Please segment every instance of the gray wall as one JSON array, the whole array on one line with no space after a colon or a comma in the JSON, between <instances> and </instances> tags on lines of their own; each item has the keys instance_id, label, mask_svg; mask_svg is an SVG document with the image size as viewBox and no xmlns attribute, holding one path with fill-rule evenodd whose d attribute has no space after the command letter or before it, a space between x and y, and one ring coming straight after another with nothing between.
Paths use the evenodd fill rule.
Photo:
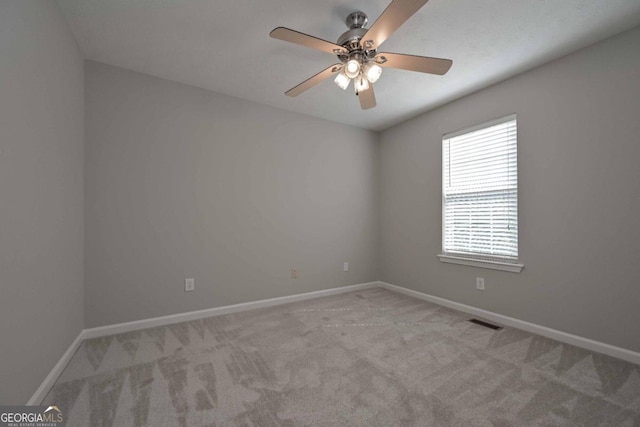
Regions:
<instances>
[{"instance_id":1,"label":"gray wall","mask_svg":"<svg viewBox=\"0 0 640 427\"><path fill-rule=\"evenodd\" d=\"M635 29L425 114L388 130L381 135L381 279L387 282L640 352L640 271L638 264L640 257L640 166L640 29ZM442 134L515 112L518 116L519 140L519 185L520 257L526 268L518 274L441 263L436 256L441 251L441 138ZM475 291L475 276L485 277L487 291Z\"/></svg>"},{"instance_id":2,"label":"gray wall","mask_svg":"<svg viewBox=\"0 0 640 427\"><path fill-rule=\"evenodd\" d=\"M83 327L83 61L74 40L53 1L0 1L0 317L0 404L24 404L30 397Z\"/></svg>"},{"instance_id":3,"label":"gray wall","mask_svg":"<svg viewBox=\"0 0 640 427\"><path fill-rule=\"evenodd\" d=\"M86 324L91 327L372 281L377 279L377 137L374 133L268 107L94 62L86 62ZM196 278L196 292L184 293L184 278ZM350 272L342 272L344 260L352 263ZM298 269L298 279L289 278L292 266Z\"/></svg>"}]
</instances>

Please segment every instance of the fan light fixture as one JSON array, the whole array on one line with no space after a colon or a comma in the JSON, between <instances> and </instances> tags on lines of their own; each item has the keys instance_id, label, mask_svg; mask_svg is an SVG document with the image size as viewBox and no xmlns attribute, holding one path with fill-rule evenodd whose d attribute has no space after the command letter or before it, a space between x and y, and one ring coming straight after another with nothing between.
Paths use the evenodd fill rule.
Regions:
<instances>
[{"instance_id":1,"label":"fan light fixture","mask_svg":"<svg viewBox=\"0 0 640 427\"><path fill-rule=\"evenodd\" d=\"M346 64L344 70L345 75L350 78L353 78L357 77L360 72L361 68L361 66L359 62L355 59L350 59Z\"/></svg>"},{"instance_id":2,"label":"fan light fixture","mask_svg":"<svg viewBox=\"0 0 640 427\"><path fill-rule=\"evenodd\" d=\"M339 87L344 90L346 90L350 82L350 78L343 72L340 72L336 77L334 81L337 85Z\"/></svg>"},{"instance_id":3,"label":"fan light fixture","mask_svg":"<svg viewBox=\"0 0 640 427\"><path fill-rule=\"evenodd\" d=\"M382 73L382 67L373 62L370 62L365 65L364 70L367 80L371 83L375 83L380 77Z\"/></svg>"},{"instance_id":4,"label":"fan light fixture","mask_svg":"<svg viewBox=\"0 0 640 427\"><path fill-rule=\"evenodd\" d=\"M368 62L362 65L356 60L352 59L345 64L343 71L338 74L334 80L337 86L344 90L347 88L351 79L355 79L354 87L357 93L368 89L370 85L378 81L382 73L382 68L374 62ZM357 73L353 71L357 69Z\"/></svg>"}]
</instances>

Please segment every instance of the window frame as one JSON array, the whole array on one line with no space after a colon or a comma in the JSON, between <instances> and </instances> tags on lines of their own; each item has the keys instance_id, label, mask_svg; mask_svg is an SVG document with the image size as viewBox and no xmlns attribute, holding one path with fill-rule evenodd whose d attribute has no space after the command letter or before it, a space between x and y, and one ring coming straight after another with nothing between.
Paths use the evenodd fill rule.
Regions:
<instances>
[{"instance_id":1,"label":"window frame","mask_svg":"<svg viewBox=\"0 0 640 427\"><path fill-rule=\"evenodd\" d=\"M445 229L446 223L445 208L445 179L444 175L445 145L445 140L515 120L517 125L517 115L513 113L508 115L444 134L441 139L441 203L442 214L441 231L441 253L437 255L441 262L510 272L517 273L521 272L524 266L519 260L520 254L520 239L519 192L519 165L516 170L516 175L518 179L517 193L518 201L518 209L516 213L518 217L518 255L517 259L500 258L486 254L473 254L450 252L445 252ZM519 141L519 134L517 131L516 136L516 156L519 151L517 145Z\"/></svg>"}]
</instances>

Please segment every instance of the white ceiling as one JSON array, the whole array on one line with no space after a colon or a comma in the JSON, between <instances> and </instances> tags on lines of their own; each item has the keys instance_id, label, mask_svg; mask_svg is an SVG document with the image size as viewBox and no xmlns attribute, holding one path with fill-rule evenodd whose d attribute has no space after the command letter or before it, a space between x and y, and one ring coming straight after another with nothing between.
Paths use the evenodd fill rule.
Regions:
<instances>
[{"instance_id":1,"label":"white ceiling","mask_svg":"<svg viewBox=\"0 0 640 427\"><path fill-rule=\"evenodd\" d=\"M378 107L363 112L352 89L341 91L330 79L295 98L284 96L285 91L337 61L332 55L270 38L269 33L274 27L283 26L333 41L347 29L343 20L349 12L361 10L368 14L370 26L391 0L57 0L86 58L284 109L373 130L381 130L428 110L640 24L640 0L431 0L383 44L380 50L453 59L453 66L446 76L435 76L401 70L385 69L382 77L375 85Z\"/></svg>"}]
</instances>

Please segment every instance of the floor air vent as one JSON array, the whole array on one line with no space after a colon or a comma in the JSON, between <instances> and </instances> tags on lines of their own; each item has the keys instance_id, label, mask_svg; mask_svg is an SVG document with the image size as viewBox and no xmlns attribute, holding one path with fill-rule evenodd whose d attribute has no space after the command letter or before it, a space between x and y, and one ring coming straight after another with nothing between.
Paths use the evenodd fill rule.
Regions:
<instances>
[{"instance_id":1,"label":"floor air vent","mask_svg":"<svg viewBox=\"0 0 640 427\"><path fill-rule=\"evenodd\" d=\"M481 320L475 319L470 319L469 321L472 323L479 325L495 330L499 330L503 329L503 327L486 322Z\"/></svg>"}]
</instances>

